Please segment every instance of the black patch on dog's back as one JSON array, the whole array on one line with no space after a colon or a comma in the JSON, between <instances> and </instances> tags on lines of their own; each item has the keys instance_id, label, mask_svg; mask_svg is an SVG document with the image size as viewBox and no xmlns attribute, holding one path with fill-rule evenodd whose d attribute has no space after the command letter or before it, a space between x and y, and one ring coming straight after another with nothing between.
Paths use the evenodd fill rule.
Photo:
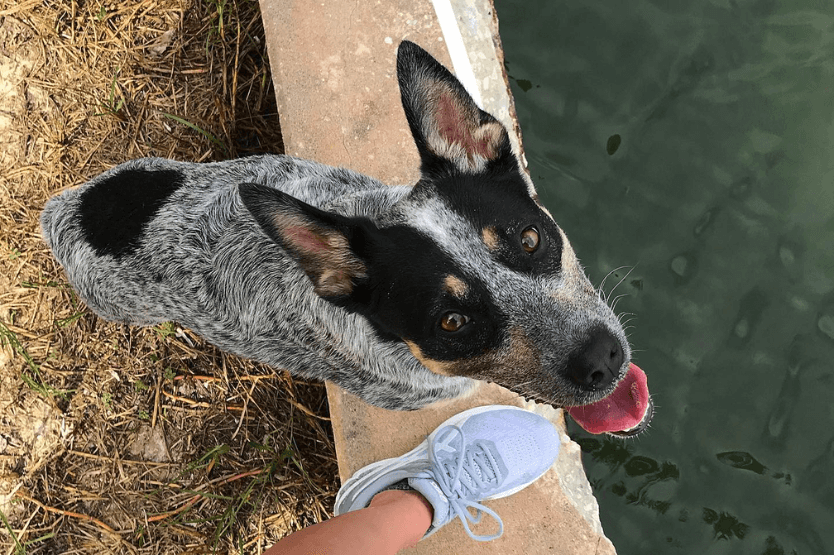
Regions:
<instances>
[{"instance_id":1,"label":"black patch on dog's back","mask_svg":"<svg viewBox=\"0 0 834 555\"><path fill-rule=\"evenodd\" d=\"M94 249L98 255L108 255L119 258L132 254L138 248L145 226L155 215L168 198L183 184L182 174L175 170L157 170L129 169L115 174L97 183L82 193L80 209L80 222L85 238Z\"/></svg>"}]
</instances>

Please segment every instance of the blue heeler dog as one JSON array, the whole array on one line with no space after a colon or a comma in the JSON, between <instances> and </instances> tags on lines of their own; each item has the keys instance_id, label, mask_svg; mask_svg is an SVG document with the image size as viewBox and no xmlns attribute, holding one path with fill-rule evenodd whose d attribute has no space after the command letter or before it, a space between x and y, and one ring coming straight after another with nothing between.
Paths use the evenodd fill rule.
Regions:
<instances>
[{"instance_id":1,"label":"blue heeler dog","mask_svg":"<svg viewBox=\"0 0 834 555\"><path fill-rule=\"evenodd\" d=\"M41 217L44 238L81 298L102 318L139 325L175 321L199 333L220 348L310 378L330 380L373 405L404 411L468 393L477 379L495 382L528 397L566 408L588 431L633 434L645 429L653 412L643 372L630 362L631 351L619 320L587 279L564 233L540 204L535 189L511 149L507 131L495 118L479 109L456 78L420 47L404 41L398 49L397 69L403 107L421 158L421 179L413 186L388 186L365 175L287 156L267 155L200 165L153 158L130 161L49 200Z\"/></svg>"}]
</instances>

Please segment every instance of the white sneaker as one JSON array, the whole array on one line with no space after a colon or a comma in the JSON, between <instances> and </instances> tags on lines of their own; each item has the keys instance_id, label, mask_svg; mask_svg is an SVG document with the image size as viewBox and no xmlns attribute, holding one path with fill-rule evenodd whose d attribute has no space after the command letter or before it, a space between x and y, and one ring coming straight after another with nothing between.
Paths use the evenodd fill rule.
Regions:
<instances>
[{"instance_id":1,"label":"white sneaker","mask_svg":"<svg viewBox=\"0 0 834 555\"><path fill-rule=\"evenodd\" d=\"M357 471L342 487L337 495L335 510L336 515L367 507L373 497L386 489L413 489L422 494L434 508L433 520L425 538L455 518L459 518L470 537L480 541L489 541L503 534L503 522L494 511L483 505L481 501L509 496L534 482L551 467L558 455L560 443L559 434L551 422L542 416L517 407L494 405L471 409L454 416L442 424L414 449L402 456L375 462ZM491 535L475 535L468 524L480 521L483 512L491 516L499 523L499 532ZM470 506L478 511L474 516L469 510Z\"/></svg>"}]
</instances>

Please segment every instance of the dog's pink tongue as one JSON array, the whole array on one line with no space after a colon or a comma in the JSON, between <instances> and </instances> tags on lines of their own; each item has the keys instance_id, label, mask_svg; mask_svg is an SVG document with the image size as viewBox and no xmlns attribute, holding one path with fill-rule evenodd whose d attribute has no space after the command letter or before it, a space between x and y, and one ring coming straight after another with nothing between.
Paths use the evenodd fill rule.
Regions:
<instances>
[{"instance_id":1,"label":"dog's pink tongue","mask_svg":"<svg viewBox=\"0 0 834 555\"><path fill-rule=\"evenodd\" d=\"M634 428L641 423L649 404L649 396L646 374L632 362L629 367L628 373L609 396L597 402L585 406L570 407L566 409L573 419L587 431L596 434L607 432L616 432L627 431Z\"/></svg>"}]
</instances>

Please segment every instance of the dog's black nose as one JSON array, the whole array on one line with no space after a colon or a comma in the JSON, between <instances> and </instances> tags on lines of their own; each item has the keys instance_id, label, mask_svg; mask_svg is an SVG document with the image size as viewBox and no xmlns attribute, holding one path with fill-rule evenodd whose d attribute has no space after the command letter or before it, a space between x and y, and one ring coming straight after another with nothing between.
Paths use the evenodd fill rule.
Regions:
<instances>
[{"instance_id":1,"label":"dog's black nose","mask_svg":"<svg viewBox=\"0 0 834 555\"><path fill-rule=\"evenodd\" d=\"M624 354L620 341L615 337L604 327L596 327L591 332L587 340L569 357L567 370L569 378L580 387L587 390L597 390L605 388L615 381L618 376L624 360Z\"/></svg>"}]
</instances>

